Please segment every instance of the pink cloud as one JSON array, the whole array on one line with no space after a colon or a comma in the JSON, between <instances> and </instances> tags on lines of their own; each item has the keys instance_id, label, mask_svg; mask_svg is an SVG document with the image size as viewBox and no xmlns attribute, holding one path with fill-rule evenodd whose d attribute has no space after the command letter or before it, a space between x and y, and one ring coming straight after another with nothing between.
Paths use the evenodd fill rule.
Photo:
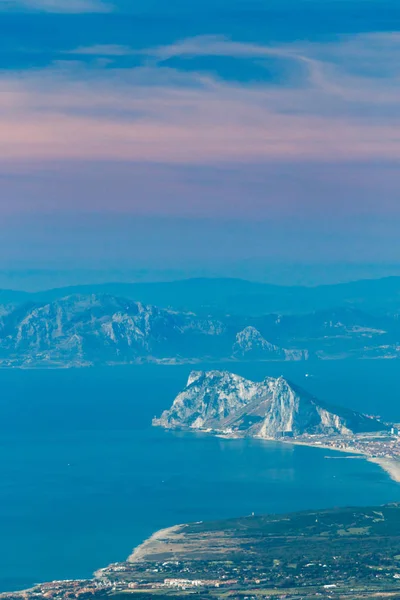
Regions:
<instances>
[{"instance_id":1,"label":"pink cloud","mask_svg":"<svg viewBox=\"0 0 400 600\"><path fill-rule=\"evenodd\" d=\"M339 43L298 48L267 48L207 37L187 40L174 46L147 52L159 59L174 55L210 53L252 57L274 53L290 55L308 67L303 85L280 87L228 83L202 73L191 73L166 68L157 64L125 71L87 71L78 63L61 62L33 75L25 73L0 78L0 151L3 161L103 160L184 164L205 164L271 161L319 161L400 160L400 87L391 80L381 79L379 88L371 78L348 74L338 61L344 46L352 48L352 56L360 58L367 40L346 40ZM397 52L398 40L390 34L383 46ZM107 52L116 55L124 50L112 46ZM371 50L369 45L365 51L370 58ZM379 49L383 43L376 39Z\"/></svg>"},{"instance_id":2,"label":"pink cloud","mask_svg":"<svg viewBox=\"0 0 400 600\"><path fill-rule=\"evenodd\" d=\"M145 99L135 99L131 109L148 114L137 118L126 118L119 116L91 116L67 113L60 110L49 109L45 111L31 109L35 99L34 93L28 94L29 106L15 110L9 109L6 115L0 113L0 153L4 160L36 159L41 160L64 159L103 159L179 163L197 163L270 160L315 160L400 159L400 125L374 123L341 116L335 118L310 115L277 114L245 99L232 101L222 98L190 94L186 101L184 92L177 92L176 102L169 98L153 102ZM18 93L15 97L15 107L22 101ZM93 95L93 106L97 102ZM13 95L8 99L13 102Z\"/></svg>"}]
</instances>

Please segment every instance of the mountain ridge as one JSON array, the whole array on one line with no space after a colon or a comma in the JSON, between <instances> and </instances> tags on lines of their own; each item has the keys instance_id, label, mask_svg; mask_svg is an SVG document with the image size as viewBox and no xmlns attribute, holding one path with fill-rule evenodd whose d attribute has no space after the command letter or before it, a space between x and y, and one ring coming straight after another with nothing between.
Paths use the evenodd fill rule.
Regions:
<instances>
[{"instance_id":1,"label":"mountain ridge","mask_svg":"<svg viewBox=\"0 0 400 600\"><path fill-rule=\"evenodd\" d=\"M235 360L234 351L238 349L236 338L246 324L241 321L233 322L215 317L199 316L192 312L185 312L163 308L109 295L81 295L77 294L48 303L37 303L29 302L4 312L0 316L0 363L4 366L20 365L31 366L37 364L66 364L72 366L84 366L92 364L107 364L139 362L143 360L156 361L166 360L183 362L187 361L224 359ZM263 359L295 360L305 358L305 353L284 349L265 342Z\"/></svg>"},{"instance_id":2,"label":"mountain ridge","mask_svg":"<svg viewBox=\"0 0 400 600\"><path fill-rule=\"evenodd\" d=\"M107 294L76 294L49 302L36 302L32 300L16 305L0 305L0 366L87 366L95 364L128 364L145 361L188 362L248 361L289 361L340 358L395 358L400 356L400 319L384 316L375 316L350 307L319 311L304 315L266 314L258 317L231 315L210 311L198 313L153 305Z\"/></svg>"},{"instance_id":3,"label":"mountain ridge","mask_svg":"<svg viewBox=\"0 0 400 600\"><path fill-rule=\"evenodd\" d=\"M329 434L348 435L354 433L381 431L388 427L376 419L348 409L322 402L298 386L292 384L282 377L277 378L267 377L262 382L255 382L227 371L192 371L185 388L175 399L170 409L164 411L160 417L153 420L153 425L169 429L180 428L226 434L233 434L270 439L288 435L295 436L306 434Z\"/></svg>"},{"instance_id":4,"label":"mountain ridge","mask_svg":"<svg viewBox=\"0 0 400 600\"><path fill-rule=\"evenodd\" d=\"M227 313L260 315L269 312L276 312L290 314L306 313L315 310L330 309L336 306L348 306L359 307L365 310L398 312L400 308L400 277L392 276L375 279L363 279L341 283L312 286L295 285L291 286L259 282L236 278L203 277L157 282L138 282L134 283L114 282L61 287L32 293L7 290L0 291L0 304L2 293L10 301L23 301L23 296L36 302L49 301L77 293L106 293L117 296L124 296L134 300L166 307L173 305L175 309L200 311L209 308Z\"/></svg>"}]
</instances>

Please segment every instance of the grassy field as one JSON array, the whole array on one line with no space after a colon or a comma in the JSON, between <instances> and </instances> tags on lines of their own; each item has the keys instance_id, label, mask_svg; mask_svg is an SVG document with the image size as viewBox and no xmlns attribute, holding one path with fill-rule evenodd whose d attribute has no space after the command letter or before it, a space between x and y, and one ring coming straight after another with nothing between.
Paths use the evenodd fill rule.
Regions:
<instances>
[{"instance_id":1,"label":"grassy field","mask_svg":"<svg viewBox=\"0 0 400 600\"><path fill-rule=\"evenodd\" d=\"M128 595L117 593L116 598L141 598L158 597L179 598L191 596L198 598L245 598L258 600L262 598L315 598L319 596L341 598L400 597L400 505L391 505L383 507L352 508L305 512L286 515L255 516L216 522L185 525L166 533L144 547L139 562L126 563L127 572L113 575L117 583L121 579L141 582L141 589L130 590ZM194 588L178 589L184 580L199 580L200 584ZM178 580L176 587L162 584L171 579Z\"/></svg>"}]
</instances>

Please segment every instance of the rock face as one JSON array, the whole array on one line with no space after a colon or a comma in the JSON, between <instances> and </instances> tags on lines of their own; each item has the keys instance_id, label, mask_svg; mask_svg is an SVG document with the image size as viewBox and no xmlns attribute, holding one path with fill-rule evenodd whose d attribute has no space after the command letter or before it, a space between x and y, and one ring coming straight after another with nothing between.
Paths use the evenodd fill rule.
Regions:
<instances>
[{"instance_id":1,"label":"rock face","mask_svg":"<svg viewBox=\"0 0 400 600\"><path fill-rule=\"evenodd\" d=\"M386 317L370 317L354 310L343 309L297 316L267 315L260 317L225 315L200 316L193 313L172 310L105 294L70 295L50 302L25 302L21 304L0 305L0 367L21 366L37 367L80 366L99 364L127 364L137 362L169 362L256 361L278 361L337 358L387 358L400 356L400 322Z\"/></svg>"},{"instance_id":2,"label":"rock face","mask_svg":"<svg viewBox=\"0 0 400 600\"><path fill-rule=\"evenodd\" d=\"M0 320L0 358L3 363L28 365L33 364L67 364L79 365L100 363L131 362L146 358L166 359L183 357L191 359L207 354L211 338L216 339L224 336L225 326L218 320L202 318L190 313L181 313L110 296L72 296L46 304L22 305Z\"/></svg>"},{"instance_id":3,"label":"rock face","mask_svg":"<svg viewBox=\"0 0 400 600\"><path fill-rule=\"evenodd\" d=\"M256 328L252 326L248 326L237 334L233 350L233 357L248 360L308 360L308 352L301 350L289 350L282 348L267 341Z\"/></svg>"},{"instance_id":4,"label":"rock face","mask_svg":"<svg viewBox=\"0 0 400 600\"><path fill-rule=\"evenodd\" d=\"M386 426L377 420L353 411L324 404L303 390L289 383L281 377L276 379L268 377L261 382L252 382L232 373L219 371L201 372L193 371L189 377L186 388L177 396L170 410L165 411L159 419L154 419L153 425L168 428L188 428L198 430L210 430L222 433L231 433L236 432L255 437L276 438L283 435L322 434L345 434L385 430Z\"/></svg>"},{"instance_id":5,"label":"rock face","mask_svg":"<svg viewBox=\"0 0 400 600\"><path fill-rule=\"evenodd\" d=\"M288 360L307 357L303 352L285 350L268 343L254 326L243 327L243 321L222 317L201 317L192 313L165 309L118 297L92 294L88 295L75 295L45 303L26 303L22 305L0 307L0 366L77 366L154 361L196 362L202 360L230 360L234 359L271 360Z\"/></svg>"}]
</instances>

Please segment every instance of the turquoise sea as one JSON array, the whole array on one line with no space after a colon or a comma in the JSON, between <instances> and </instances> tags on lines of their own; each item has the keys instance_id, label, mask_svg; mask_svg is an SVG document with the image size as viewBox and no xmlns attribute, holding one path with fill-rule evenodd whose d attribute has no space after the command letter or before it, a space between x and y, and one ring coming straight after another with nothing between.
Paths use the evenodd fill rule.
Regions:
<instances>
[{"instance_id":1,"label":"turquoise sea","mask_svg":"<svg viewBox=\"0 0 400 600\"><path fill-rule=\"evenodd\" d=\"M19 589L43 580L87 577L97 568L125 558L137 544L161 527L184 522L267 512L278 512L345 505L378 504L400 500L400 485L395 483L378 467L360 459L350 460L329 451L249 440L224 440L202 435L165 432L149 427L152 417L168 406L186 381L190 366L115 367L103 369L30 371L0 370L0 591ZM384 361L333 362L314 363L229 364L219 366L256 379L283 374L325 400L400 421L400 382L398 362ZM338 456L338 460L328 460L326 456Z\"/></svg>"}]
</instances>

